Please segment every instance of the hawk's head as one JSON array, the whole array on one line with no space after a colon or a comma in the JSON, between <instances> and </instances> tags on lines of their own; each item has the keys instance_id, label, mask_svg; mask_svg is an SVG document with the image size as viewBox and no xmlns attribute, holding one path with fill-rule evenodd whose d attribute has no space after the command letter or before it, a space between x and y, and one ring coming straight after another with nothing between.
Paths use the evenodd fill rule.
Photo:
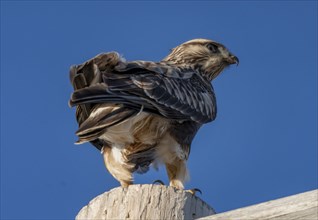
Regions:
<instances>
[{"instance_id":1,"label":"hawk's head","mask_svg":"<svg viewBox=\"0 0 318 220\"><path fill-rule=\"evenodd\" d=\"M223 45L214 41L206 39L195 39L186 42L174 48L171 52L164 60L170 62L174 64L188 66L199 70L203 74L211 81L221 73L223 69L231 64L239 64L239 59L228 51Z\"/></svg>"}]
</instances>

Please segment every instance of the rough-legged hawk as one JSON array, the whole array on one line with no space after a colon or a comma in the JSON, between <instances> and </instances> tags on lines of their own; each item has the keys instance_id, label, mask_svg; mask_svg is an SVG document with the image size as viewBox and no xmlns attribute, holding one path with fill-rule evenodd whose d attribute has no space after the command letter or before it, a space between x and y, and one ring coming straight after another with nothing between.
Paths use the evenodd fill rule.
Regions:
<instances>
[{"instance_id":1,"label":"rough-legged hawk","mask_svg":"<svg viewBox=\"0 0 318 220\"><path fill-rule=\"evenodd\" d=\"M160 163L165 164L171 186L182 189L187 176L186 162L190 152L191 143L199 128L205 123L213 121L216 116L216 100L211 81L215 78L228 66L239 62L238 58L231 53L221 44L214 41L203 39L194 39L180 45L173 49L169 55L160 62L140 61L133 61L129 62L122 58L117 52L103 53L80 65L71 67L70 77L74 90L70 100L70 106L76 106L76 117L80 127L76 133L79 138L78 144L90 142L102 152L107 170L125 187L133 183L132 173L136 171L142 173L146 172L151 164Z\"/></svg>"}]
</instances>

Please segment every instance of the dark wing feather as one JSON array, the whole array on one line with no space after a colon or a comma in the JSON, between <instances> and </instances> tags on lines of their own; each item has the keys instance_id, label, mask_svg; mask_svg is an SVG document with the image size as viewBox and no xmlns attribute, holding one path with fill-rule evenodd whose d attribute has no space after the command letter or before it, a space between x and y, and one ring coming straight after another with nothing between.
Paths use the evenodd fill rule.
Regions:
<instances>
[{"instance_id":1,"label":"dark wing feather","mask_svg":"<svg viewBox=\"0 0 318 220\"><path fill-rule=\"evenodd\" d=\"M142 89L141 96L145 95L149 99L156 102L161 108L160 114L172 119L187 120L191 120L200 123L205 123L215 119L216 113L216 102L214 92L212 86L208 82L203 79L194 71L190 69L183 69L170 67L166 67L165 71L162 70L158 72L151 72L140 74L135 74L129 77L138 88ZM181 75L184 70L184 76Z\"/></svg>"},{"instance_id":2,"label":"dark wing feather","mask_svg":"<svg viewBox=\"0 0 318 220\"><path fill-rule=\"evenodd\" d=\"M185 121L190 120L201 124L214 120L216 115L216 101L212 86L196 72L188 68L180 68L160 63L137 61L139 62L121 63L114 68L113 71L102 72L102 83L91 86L75 91L72 96L70 103L72 105L76 105L92 103L113 103L122 104L129 108L140 109L143 107L144 111L161 115L170 119Z\"/></svg>"}]
</instances>

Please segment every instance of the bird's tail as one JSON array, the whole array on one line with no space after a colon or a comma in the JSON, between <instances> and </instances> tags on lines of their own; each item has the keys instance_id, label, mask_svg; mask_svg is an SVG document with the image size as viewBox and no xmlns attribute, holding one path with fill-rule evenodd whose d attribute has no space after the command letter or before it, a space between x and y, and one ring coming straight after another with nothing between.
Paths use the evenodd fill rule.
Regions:
<instances>
[{"instance_id":1,"label":"bird's tail","mask_svg":"<svg viewBox=\"0 0 318 220\"><path fill-rule=\"evenodd\" d=\"M75 65L71 67L70 72L70 80L75 92L76 91L88 87L93 84L97 83L101 81L101 75L99 71L94 66L93 62L92 62L87 61L84 65ZM79 124L80 125L88 118L94 106L94 104L88 103L87 104L83 104L79 105L76 106L76 117ZM103 144L97 139L95 140L91 140L91 142L98 150L102 150ZM71 100L68 105L71 106Z\"/></svg>"},{"instance_id":2,"label":"bird's tail","mask_svg":"<svg viewBox=\"0 0 318 220\"><path fill-rule=\"evenodd\" d=\"M87 62L83 65L71 67L70 74L70 79L74 89L69 102L69 107L76 106L76 116L79 124L79 128L75 134L80 138L75 144L79 144L90 141L100 150L103 144L101 143L95 143L99 136L105 132L110 127L123 122L127 119L135 115L139 112L141 107L130 101L134 98L123 95L119 96L108 90L108 87L102 80L101 74L97 66L92 62ZM90 117L92 113L95 116Z\"/></svg>"}]
</instances>

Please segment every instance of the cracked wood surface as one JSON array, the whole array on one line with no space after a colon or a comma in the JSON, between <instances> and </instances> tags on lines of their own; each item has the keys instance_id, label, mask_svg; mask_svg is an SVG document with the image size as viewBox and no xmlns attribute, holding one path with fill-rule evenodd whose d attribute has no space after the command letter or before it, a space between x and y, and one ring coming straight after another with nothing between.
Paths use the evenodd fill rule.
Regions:
<instances>
[{"instance_id":1,"label":"cracked wood surface","mask_svg":"<svg viewBox=\"0 0 318 220\"><path fill-rule=\"evenodd\" d=\"M88 219L188 219L211 220L253 220L257 219L262 220L318 220L318 190L314 190L282 198L218 214L207 204L199 198L183 190L178 190L172 187L159 185L132 185L127 189L119 187L102 194L93 199L89 204L81 209L76 218L77 220Z\"/></svg>"},{"instance_id":2,"label":"cracked wood surface","mask_svg":"<svg viewBox=\"0 0 318 220\"><path fill-rule=\"evenodd\" d=\"M197 218L211 215L215 213L213 209L198 197L194 196L190 193L183 190L178 190L170 186L152 185L144 184L146 185L132 185L127 188L118 187L102 194L93 199L88 205L82 208L76 217L77 220L88 219L168 219L195 219Z\"/></svg>"}]
</instances>

